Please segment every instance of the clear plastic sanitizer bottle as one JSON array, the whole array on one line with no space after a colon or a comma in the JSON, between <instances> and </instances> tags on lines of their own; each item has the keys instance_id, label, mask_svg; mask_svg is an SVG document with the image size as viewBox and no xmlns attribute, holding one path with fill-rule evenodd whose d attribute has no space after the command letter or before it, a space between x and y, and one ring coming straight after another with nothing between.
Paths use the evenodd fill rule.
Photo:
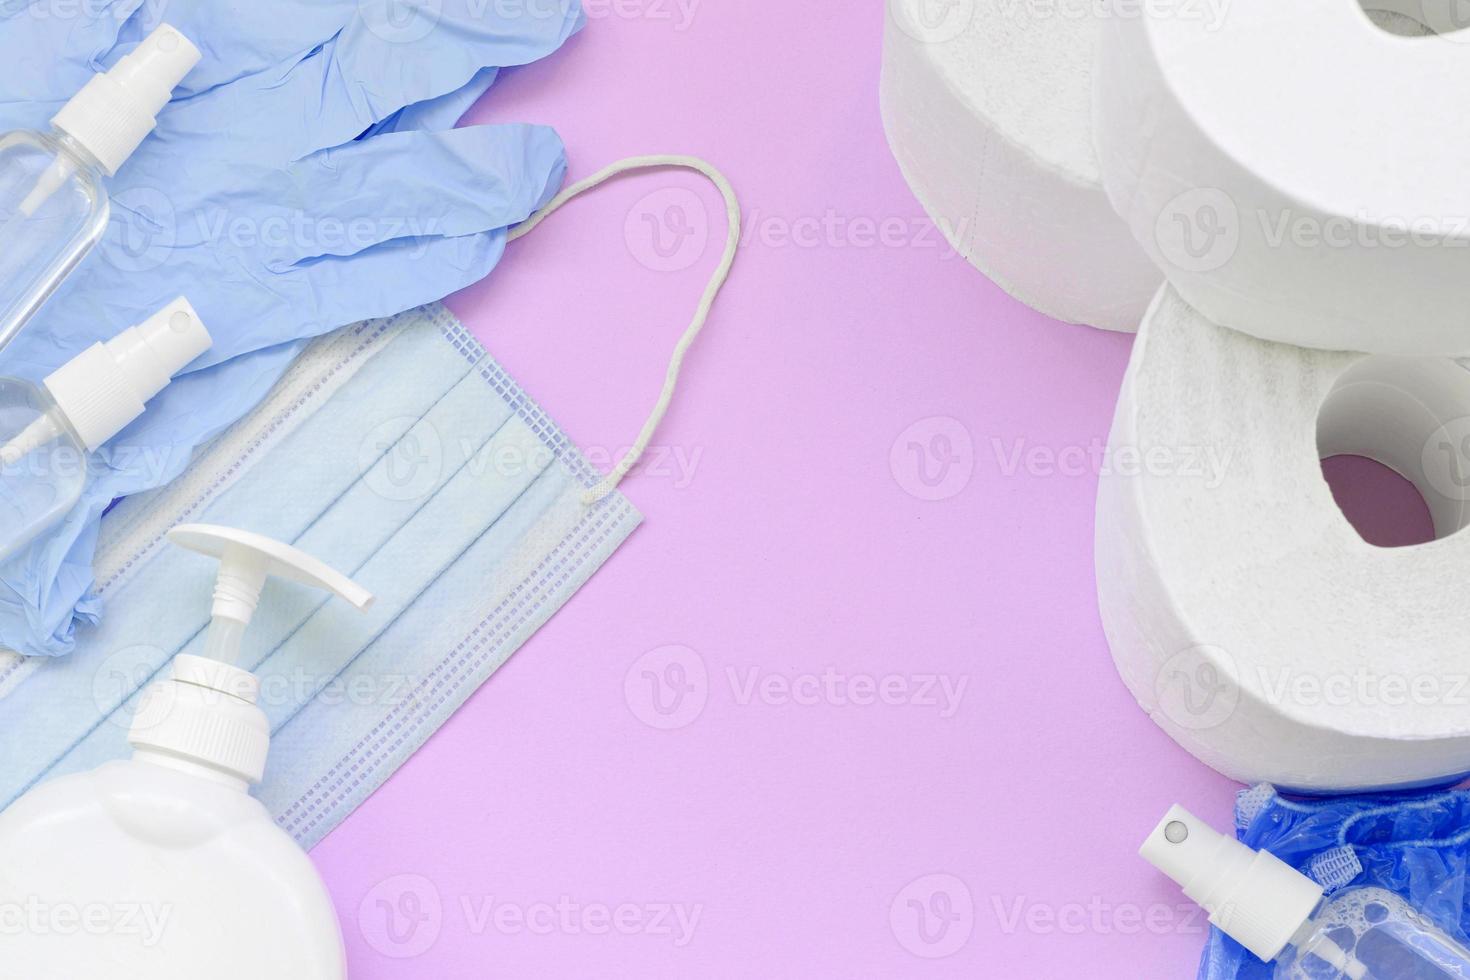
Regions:
<instances>
[{"instance_id":1,"label":"clear plastic sanitizer bottle","mask_svg":"<svg viewBox=\"0 0 1470 980\"><path fill-rule=\"evenodd\" d=\"M200 52L181 32L163 24L110 70L97 75L53 117L51 134L22 130L0 134L0 349L4 348L103 236L109 217L109 201L102 181L116 172L156 125L156 115L171 98L172 91L200 59Z\"/></svg>"},{"instance_id":2,"label":"clear plastic sanitizer bottle","mask_svg":"<svg viewBox=\"0 0 1470 980\"><path fill-rule=\"evenodd\" d=\"M1321 886L1267 852L1253 850L1232 837L1220 834L1176 805L1141 846L1139 854L1183 887L1185 894L1204 908L1212 923L1266 963L1275 961L1275 980L1465 980L1470 977L1470 952L1395 893L1371 886L1348 887L1325 899Z\"/></svg>"},{"instance_id":3,"label":"clear plastic sanitizer bottle","mask_svg":"<svg viewBox=\"0 0 1470 980\"><path fill-rule=\"evenodd\" d=\"M346 980L345 952L333 901L308 857L248 789L263 777L270 741L270 723L258 704L259 680L233 663L267 577L275 576L331 592L363 611L374 601L369 592L321 562L271 538L223 527L185 524L169 532L172 543L220 559L205 656L181 654L173 660L171 678L148 688L136 711L129 735L133 757L41 784L0 814L0 897L22 907L0 942L0 977L30 980L89 978L148 978L152 980Z\"/></svg>"},{"instance_id":4,"label":"clear plastic sanitizer bottle","mask_svg":"<svg viewBox=\"0 0 1470 980\"><path fill-rule=\"evenodd\" d=\"M101 447L145 411L146 404L168 385L173 376L210 348L212 340L200 317L182 296L139 325L129 328L107 343L97 343L46 378L41 388L16 378L0 378L0 563L14 555L69 512L85 488L89 453Z\"/></svg>"}]
</instances>

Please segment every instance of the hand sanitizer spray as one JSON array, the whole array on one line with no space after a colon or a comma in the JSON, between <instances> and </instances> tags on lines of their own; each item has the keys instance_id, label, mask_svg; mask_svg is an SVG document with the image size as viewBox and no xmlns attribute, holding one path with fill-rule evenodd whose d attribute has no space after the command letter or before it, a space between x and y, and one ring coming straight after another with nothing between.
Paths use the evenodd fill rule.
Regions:
<instances>
[{"instance_id":1,"label":"hand sanitizer spray","mask_svg":"<svg viewBox=\"0 0 1470 980\"><path fill-rule=\"evenodd\" d=\"M101 238L108 223L109 205L103 182L118 170L156 125L156 115L171 98L172 91L200 59L200 52L182 33L163 24L110 70L97 75L53 117L51 134L20 130L0 135L0 350L5 347Z\"/></svg>"},{"instance_id":2,"label":"hand sanitizer spray","mask_svg":"<svg viewBox=\"0 0 1470 980\"><path fill-rule=\"evenodd\" d=\"M1186 895L1207 910L1211 922L1263 961L1277 963L1273 975L1278 980L1464 980L1470 976L1470 953L1395 893L1376 887L1349 887L1326 899L1319 885L1267 852L1253 850L1230 836L1220 834L1180 807L1175 805L1144 843L1139 854L1182 886Z\"/></svg>"},{"instance_id":3,"label":"hand sanitizer spray","mask_svg":"<svg viewBox=\"0 0 1470 980\"><path fill-rule=\"evenodd\" d=\"M88 456L143 414L147 402L161 392L175 375L212 346L212 340L200 317L182 296L139 325L126 330L107 343L97 343L46 378L41 388L15 378L0 378L0 562L5 561L63 518L77 501L86 483Z\"/></svg>"},{"instance_id":4,"label":"hand sanitizer spray","mask_svg":"<svg viewBox=\"0 0 1470 980\"><path fill-rule=\"evenodd\" d=\"M372 594L318 560L269 538L224 527L185 524L169 532L171 542L220 560L205 656L180 655L172 662L171 677L146 691L130 731L133 758L43 784L0 814L0 898L28 910L22 930L8 929L0 943L0 975L20 978L147 977L151 980L262 980L342 980L346 975L344 948L331 899L308 858L247 789L263 776L271 736L266 716L258 706L259 680L234 665L265 581L271 575L331 592L363 611L372 604Z\"/></svg>"}]
</instances>

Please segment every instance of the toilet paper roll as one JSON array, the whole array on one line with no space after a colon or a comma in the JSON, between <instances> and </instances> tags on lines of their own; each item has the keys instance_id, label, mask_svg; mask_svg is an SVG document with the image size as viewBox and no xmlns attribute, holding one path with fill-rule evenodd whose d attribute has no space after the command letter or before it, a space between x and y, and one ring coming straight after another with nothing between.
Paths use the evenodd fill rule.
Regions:
<instances>
[{"instance_id":1,"label":"toilet paper roll","mask_svg":"<svg viewBox=\"0 0 1470 980\"><path fill-rule=\"evenodd\" d=\"M1143 320L1120 397L1097 503L1096 564L1101 614L1117 667L1135 698L1164 730L1201 760L1234 779L1319 791L1415 786L1470 771L1470 530L1470 372L1454 360L1314 351L1268 342L1213 325L1166 286ZM1366 544L1338 509L1321 472L1320 459L1343 453L1373 458L1414 481L1431 509L1438 540L1389 550Z\"/></svg>"},{"instance_id":2,"label":"toilet paper roll","mask_svg":"<svg viewBox=\"0 0 1470 980\"><path fill-rule=\"evenodd\" d=\"M1094 0L891 0L886 28L881 89L882 116L893 153L914 193L956 250L1015 298L1058 320L1132 332L1163 276L1148 260L1107 201L1091 137L1090 72L1099 30Z\"/></svg>"},{"instance_id":3,"label":"toilet paper roll","mask_svg":"<svg viewBox=\"0 0 1470 980\"><path fill-rule=\"evenodd\" d=\"M1371 21L1377 26L1391 34L1407 37L1422 37L1437 33L1424 22L1425 15L1425 0L1363 0L1363 5ZM1449 8L1440 8L1440 15L1451 13ZM1452 25L1444 24L1447 29L1453 30Z\"/></svg>"},{"instance_id":4,"label":"toilet paper roll","mask_svg":"<svg viewBox=\"0 0 1470 980\"><path fill-rule=\"evenodd\" d=\"M1269 339L1315 348L1426 355L1470 353L1470 185L1464 174L1470 135L1457 102L1434 93L1459 91L1470 76L1470 32L1453 18L1463 0L1244 0L1151 0L1133 17L1105 18L1095 79L1095 134L1103 180L1113 204L1180 294L1214 321Z\"/></svg>"}]
</instances>

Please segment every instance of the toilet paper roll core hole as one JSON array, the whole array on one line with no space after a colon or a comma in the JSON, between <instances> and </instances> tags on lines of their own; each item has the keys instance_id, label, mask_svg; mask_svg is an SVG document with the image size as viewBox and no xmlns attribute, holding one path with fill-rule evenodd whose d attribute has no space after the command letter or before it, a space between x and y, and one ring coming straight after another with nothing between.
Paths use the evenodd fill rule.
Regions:
<instances>
[{"instance_id":1,"label":"toilet paper roll core hole","mask_svg":"<svg viewBox=\"0 0 1470 980\"><path fill-rule=\"evenodd\" d=\"M1358 0L1360 5L1378 27L1388 33L1405 37L1423 37L1433 35L1446 35L1470 27L1470 23L1460 6L1465 0Z\"/></svg>"},{"instance_id":2,"label":"toilet paper roll core hole","mask_svg":"<svg viewBox=\"0 0 1470 980\"><path fill-rule=\"evenodd\" d=\"M1427 506L1435 540L1446 538L1470 526L1470 371L1453 359L1370 356L1362 358L1344 372L1322 403L1318 414L1317 446L1320 459L1358 455L1385 466L1413 484Z\"/></svg>"}]
</instances>

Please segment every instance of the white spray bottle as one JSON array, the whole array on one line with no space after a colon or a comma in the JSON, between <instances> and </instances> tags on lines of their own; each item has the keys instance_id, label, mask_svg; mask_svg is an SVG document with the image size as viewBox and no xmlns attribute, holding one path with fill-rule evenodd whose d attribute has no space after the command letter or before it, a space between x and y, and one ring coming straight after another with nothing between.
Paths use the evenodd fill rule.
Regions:
<instances>
[{"instance_id":1,"label":"white spray bottle","mask_svg":"<svg viewBox=\"0 0 1470 980\"><path fill-rule=\"evenodd\" d=\"M17 378L0 378L0 562L7 560L70 513L86 486L90 455L143 414L148 403L161 392L178 373L212 346L212 336L185 297L179 297L144 321L104 343L96 343L51 374L39 387Z\"/></svg>"},{"instance_id":2,"label":"white spray bottle","mask_svg":"<svg viewBox=\"0 0 1470 980\"><path fill-rule=\"evenodd\" d=\"M364 611L374 601L370 593L318 560L267 537L222 527L183 524L169 533L174 544L220 559L206 657L178 655L169 678L146 691L129 734L133 758L42 784L0 814L0 901L12 910L0 935L0 976L11 978L147 977L151 980L256 980L273 976L299 980L342 980L347 974L342 940L331 899L307 856L247 791L263 774L271 736L266 716L256 704L260 682L233 663L267 577L274 576L326 590Z\"/></svg>"},{"instance_id":3,"label":"white spray bottle","mask_svg":"<svg viewBox=\"0 0 1470 980\"><path fill-rule=\"evenodd\" d=\"M1326 898L1321 886L1268 852L1258 851L1216 831L1179 806L1174 805L1140 848L1140 855L1183 887L1185 894L1210 914L1208 920L1264 962L1275 962L1275 980L1460 980L1470 975L1470 952L1394 892L1372 886L1347 887Z\"/></svg>"},{"instance_id":4,"label":"white spray bottle","mask_svg":"<svg viewBox=\"0 0 1470 980\"><path fill-rule=\"evenodd\" d=\"M170 99L173 90L200 59L200 52L181 32L164 23L107 72L98 74L52 118L52 133L17 130L0 135L0 349L4 348L101 238L108 223L109 201L103 181L117 172L156 125L156 115Z\"/></svg>"}]
</instances>

